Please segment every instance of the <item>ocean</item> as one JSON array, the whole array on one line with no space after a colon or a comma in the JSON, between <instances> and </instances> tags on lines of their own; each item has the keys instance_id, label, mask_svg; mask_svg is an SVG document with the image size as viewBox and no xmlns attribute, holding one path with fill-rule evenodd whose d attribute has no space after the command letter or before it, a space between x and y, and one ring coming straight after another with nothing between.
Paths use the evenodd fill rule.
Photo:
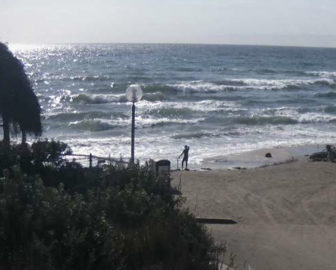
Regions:
<instances>
[{"instance_id":1,"label":"ocean","mask_svg":"<svg viewBox=\"0 0 336 270\"><path fill-rule=\"evenodd\" d=\"M136 104L136 132L135 157L143 162L149 159L170 159L174 165L177 157L182 151L185 144L190 146L189 160L191 167L200 167L204 159L222 155L238 153L267 147L312 145L336 142L336 49L316 48L214 45L101 44L29 45L9 44L10 49L23 63L41 104L43 115L43 138L52 138L68 143L76 154L92 153L93 155L130 158L131 104L125 99L125 90L131 84L140 84L144 93L143 99Z\"/></svg>"}]
</instances>

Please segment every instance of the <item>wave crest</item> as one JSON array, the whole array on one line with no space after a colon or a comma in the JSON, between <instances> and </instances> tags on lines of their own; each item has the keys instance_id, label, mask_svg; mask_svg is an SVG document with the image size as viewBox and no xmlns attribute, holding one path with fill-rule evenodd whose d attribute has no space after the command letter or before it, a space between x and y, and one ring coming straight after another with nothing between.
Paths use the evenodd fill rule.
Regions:
<instances>
[{"instance_id":1,"label":"wave crest","mask_svg":"<svg viewBox=\"0 0 336 270\"><path fill-rule=\"evenodd\" d=\"M124 94L118 95L94 95L80 94L72 97L72 102L82 104L100 104L118 102L127 102L126 96Z\"/></svg>"},{"instance_id":2,"label":"wave crest","mask_svg":"<svg viewBox=\"0 0 336 270\"><path fill-rule=\"evenodd\" d=\"M213 82L195 81L185 82L169 85L181 91L193 93L194 92L204 92L208 93L224 91L247 90L289 90L304 89L311 86L324 86L333 88L336 87L336 82L334 79L324 78L318 79L304 79L306 80L292 79L273 80L265 79L236 79L228 80L220 82Z\"/></svg>"},{"instance_id":3,"label":"wave crest","mask_svg":"<svg viewBox=\"0 0 336 270\"><path fill-rule=\"evenodd\" d=\"M236 123L248 125L264 125L268 124L275 125L285 125L296 124L299 122L298 121L289 117L277 116L270 117L262 116L259 116L255 117L240 117L235 120Z\"/></svg>"},{"instance_id":4,"label":"wave crest","mask_svg":"<svg viewBox=\"0 0 336 270\"><path fill-rule=\"evenodd\" d=\"M336 78L336 71L306 71L308 72L304 72L308 75L319 77L326 78Z\"/></svg>"},{"instance_id":5,"label":"wave crest","mask_svg":"<svg viewBox=\"0 0 336 270\"><path fill-rule=\"evenodd\" d=\"M100 120L82 120L84 121L79 121L71 123L67 126L70 128L83 131L88 131L95 132L109 130L114 128L116 127L106 122L104 122Z\"/></svg>"}]
</instances>

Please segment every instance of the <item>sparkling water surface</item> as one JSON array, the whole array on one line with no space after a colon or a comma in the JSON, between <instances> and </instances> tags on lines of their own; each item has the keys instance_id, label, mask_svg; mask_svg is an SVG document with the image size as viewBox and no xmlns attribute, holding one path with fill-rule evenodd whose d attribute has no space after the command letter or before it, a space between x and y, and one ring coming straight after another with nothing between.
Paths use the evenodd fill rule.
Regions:
<instances>
[{"instance_id":1,"label":"sparkling water surface","mask_svg":"<svg viewBox=\"0 0 336 270\"><path fill-rule=\"evenodd\" d=\"M268 147L336 143L336 49L281 47L205 45L84 44L68 45L28 45L10 44L10 48L24 64L42 106L43 114L44 137L53 138L67 142L77 154L92 153L99 156L130 157L131 105L126 99L125 92L128 85L136 83L142 86L144 93L143 100L136 104L136 157L143 161L149 158L160 159L169 159L175 164L176 158L182 151L185 144L190 145L190 161L193 166L200 166L205 158Z\"/></svg>"}]
</instances>

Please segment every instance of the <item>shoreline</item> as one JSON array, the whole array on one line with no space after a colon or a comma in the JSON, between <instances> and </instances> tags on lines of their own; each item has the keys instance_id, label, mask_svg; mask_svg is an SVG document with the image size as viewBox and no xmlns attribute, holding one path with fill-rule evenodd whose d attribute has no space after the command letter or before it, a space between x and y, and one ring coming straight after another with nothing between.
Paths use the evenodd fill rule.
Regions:
<instances>
[{"instance_id":1,"label":"shoreline","mask_svg":"<svg viewBox=\"0 0 336 270\"><path fill-rule=\"evenodd\" d=\"M335 254L336 250L336 164L329 162L312 162L307 158L301 157L292 162L273 166L250 168L243 170L231 170L225 169L205 171L174 172L172 184L181 186L181 191L186 200L185 205L196 217L205 218L215 218L232 219L238 223L234 225L206 225L216 242L226 242L228 246L228 252L235 255L237 269L244 269L248 263L253 269L264 270L281 270L286 269L299 270L303 269L310 270L321 269L332 270L336 264Z\"/></svg>"},{"instance_id":2,"label":"shoreline","mask_svg":"<svg viewBox=\"0 0 336 270\"><path fill-rule=\"evenodd\" d=\"M287 146L281 146L270 148L264 148L232 154L226 155L220 155L204 159L200 165L191 164L197 170L209 170L242 169L246 169L263 167L283 164L294 161L316 152L319 152L325 149L325 145L315 144L307 144L309 145ZM264 156L268 153L272 155L268 158Z\"/></svg>"}]
</instances>

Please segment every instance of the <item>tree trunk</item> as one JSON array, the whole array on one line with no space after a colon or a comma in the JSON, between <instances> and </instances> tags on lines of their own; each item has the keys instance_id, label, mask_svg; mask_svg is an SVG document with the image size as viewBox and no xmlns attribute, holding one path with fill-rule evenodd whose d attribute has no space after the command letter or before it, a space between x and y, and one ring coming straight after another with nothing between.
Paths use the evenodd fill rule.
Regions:
<instances>
[{"instance_id":1,"label":"tree trunk","mask_svg":"<svg viewBox=\"0 0 336 270\"><path fill-rule=\"evenodd\" d=\"M4 143L9 145L10 143L10 137L9 122L7 118L5 117L3 117L3 141Z\"/></svg>"},{"instance_id":2,"label":"tree trunk","mask_svg":"<svg viewBox=\"0 0 336 270\"><path fill-rule=\"evenodd\" d=\"M24 130L22 130L22 139L21 144L26 144L26 137L27 139L26 135L26 131Z\"/></svg>"}]
</instances>

